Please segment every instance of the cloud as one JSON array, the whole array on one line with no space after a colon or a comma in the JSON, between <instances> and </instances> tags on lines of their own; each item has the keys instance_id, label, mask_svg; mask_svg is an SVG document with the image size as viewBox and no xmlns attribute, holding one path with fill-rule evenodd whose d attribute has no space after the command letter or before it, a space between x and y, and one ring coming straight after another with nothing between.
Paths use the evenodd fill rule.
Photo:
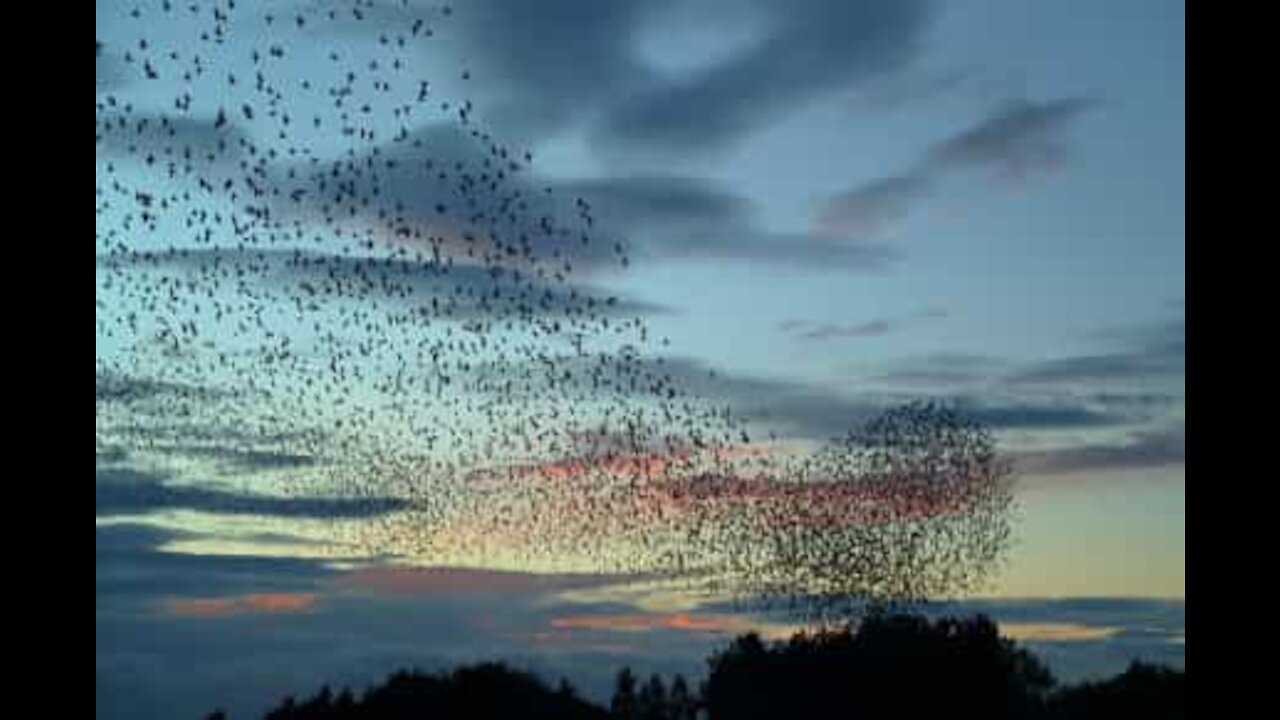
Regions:
<instances>
[{"instance_id":1,"label":"cloud","mask_svg":"<svg viewBox=\"0 0 1280 720\"><path fill-rule=\"evenodd\" d=\"M1007 381L1013 385L1063 385L1072 386L1082 383L1114 383L1129 385L1136 381L1158 381L1184 377L1185 373L1185 322L1178 321L1117 332L1103 334L1122 343L1122 349L1108 353L1075 356L1035 363L1011 375Z\"/></svg>"},{"instance_id":2,"label":"cloud","mask_svg":"<svg viewBox=\"0 0 1280 720\"><path fill-rule=\"evenodd\" d=\"M897 111L915 104L963 94L967 96L984 97L992 94L999 80L988 70L976 67L955 68L947 70L915 70L909 67L883 75L859 87L853 97L852 109L857 113L874 113L881 114Z\"/></svg>"},{"instance_id":3,"label":"cloud","mask_svg":"<svg viewBox=\"0 0 1280 720\"><path fill-rule=\"evenodd\" d=\"M917 396L913 393L888 393L845 395L822 386L792 381L719 373L713 377L710 366L691 358L676 358L665 361L664 368L694 395L729 402L735 413L745 415L799 437L822 439L845 435L848 430L891 407ZM997 429L1019 428L1098 427L1122 423L1126 419L1096 410L1077 400L1051 397L1028 398L980 396L953 392L945 395L978 421Z\"/></svg>"},{"instance_id":4,"label":"cloud","mask_svg":"<svg viewBox=\"0 0 1280 720\"><path fill-rule=\"evenodd\" d=\"M321 581L335 572L312 560L280 557L226 556L195 555L164 552L158 549L171 542L199 537L196 533L172 531L135 523L100 523L96 527L95 584L99 614L138 611L151 615L156 602L164 597L217 597L250 593L295 592L316 592Z\"/></svg>"},{"instance_id":5,"label":"cloud","mask_svg":"<svg viewBox=\"0 0 1280 720\"><path fill-rule=\"evenodd\" d=\"M261 163L254 181L271 224L281 228L312 228L350 238L374 238L390 249L417 254L457 275L469 267L484 282L492 266L549 274L545 282L569 263L578 275L619 268L615 239L622 238L632 257L650 261L702 259L765 260L790 266L880 270L897 257L887 246L871 242L833 243L807 235L765 231L756 222L756 204L709 179L676 175L634 175L585 179L539 178L510 168L491 153L495 148L452 123L427 124L342 161L353 167L370 167L370 173L344 174L341 192L330 162ZM234 128L215 129L209 120L144 118L149 132L138 135L132 128L104 135L99 148L110 155L150 153L169 159L189 148L200 158L209 153L224 168L257 149ZM251 192L240 178L224 189L221 175L208 186L223 194ZM591 206L592 224L580 221L579 197ZM470 177L471 188L460 198L458 182ZM122 255L113 259L114 266L134 263ZM238 224L252 225L246 216Z\"/></svg>"},{"instance_id":6,"label":"cloud","mask_svg":"<svg viewBox=\"0 0 1280 720\"><path fill-rule=\"evenodd\" d=\"M810 0L803 2L771 3L765 11L770 20L763 35L752 47L690 77L655 82L636 91L605 112L602 122L592 131L596 144L608 151L672 157L678 154L703 154L730 149L750 133L825 94L901 66L913 57L932 11L932 3L913 0Z\"/></svg>"},{"instance_id":7,"label":"cloud","mask_svg":"<svg viewBox=\"0 0 1280 720\"><path fill-rule=\"evenodd\" d=\"M111 369L99 369L96 373L95 389L97 402L127 404L139 402L161 397L169 397L185 400L209 400L235 396L233 392L211 387L168 380L161 380L122 373Z\"/></svg>"},{"instance_id":8,"label":"cloud","mask_svg":"<svg viewBox=\"0 0 1280 720\"><path fill-rule=\"evenodd\" d=\"M1126 431L1109 441L1101 439L1057 439L1048 450L1044 446L1015 452L1013 458L1020 473L1047 476L1176 466L1185 462L1185 426L1179 409L1184 402L1185 366L1185 329L1182 320L1110 330L1090 336L1114 345L1107 351L1033 361L1017 361L985 356L942 354L897 360L888 371L869 376L873 386L885 387L889 393L924 393L960 398L983 398L988 405L976 415L992 426L1050 429L1116 427ZM1023 411L1036 407L1032 416Z\"/></svg>"},{"instance_id":9,"label":"cloud","mask_svg":"<svg viewBox=\"0 0 1280 720\"><path fill-rule=\"evenodd\" d=\"M943 170L958 169L988 169L1007 180L1025 180L1035 173L1055 170L1065 162L1068 153L1065 144L1058 135L1067 125L1085 111L1096 106L1099 101L1089 98L1069 98L1054 101L1038 102L1022 100L1010 103L972 127L937 144L926 154L925 166Z\"/></svg>"},{"instance_id":10,"label":"cloud","mask_svg":"<svg viewBox=\"0 0 1280 720\"><path fill-rule=\"evenodd\" d=\"M387 498L359 499L308 497L279 497L241 494L207 487L166 484L163 476L126 469L99 469L96 474L96 513L98 517L129 515L175 509L196 510L211 513L259 515L310 518L368 518L393 512L404 507L404 502Z\"/></svg>"},{"instance_id":11,"label":"cloud","mask_svg":"<svg viewBox=\"0 0 1280 720\"><path fill-rule=\"evenodd\" d=\"M172 162L182 170L181 176L186 177L196 168L230 169L247 154L259 152L248 135L234 121L218 128L215 118L209 118L139 113L123 113L114 99L98 101L97 130L98 135L97 150L102 156L116 158L132 156L142 159L150 152L166 164Z\"/></svg>"},{"instance_id":12,"label":"cloud","mask_svg":"<svg viewBox=\"0 0 1280 720\"><path fill-rule=\"evenodd\" d=\"M288 452L221 446L212 446L189 444L175 444L169 445L151 444L146 447L146 451L191 458L206 459L211 460L233 471L251 472L256 471L308 467L316 464L319 459L312 455Z\"/></svg>"},{"instance_id":13,"label":"cloud","mask_svg":"<svg viewBox=\"0 0 1280 720\"><path fill-rule=\"evenodd\" d=\"M529 311L546 316L564 314L567 310L589 302L600 315L632 317L670 312L667 308L652 303L613 296L602 290L585 284L573 285L508 273L496 277L490 270L475 266L446 267L432 261L344 255L300 250L241 250L226 248L202 248L194 249L115 253L97 256L99 268L151 272L177 271L192 272L207 282L218 282L223 275L255 279L264 285L310 303L341 302L342 298L357 299L371 293L380 299L416 309L437 301L440 315L457 320L493 318L516 311L517 302L523 300ZM506 290L496 300L490 297L495 290ZM120 393L112 385L106 391Z\"/></svg>"},{"instance_id":14,"label":"cloud","mask_svg":"<svg viewBox=\"0 0 1280 720\"><path fill-rule=\"evenodd\" d=\"M925 0L771 0L748 7L721 1L693 15L673 11L677 4L619 0L603 6L591 0L548 0L532 6L513 0L482 0L466 4L442 24L436 39L476 77L484 79L484 89L467 89L477 100L481 117L505 137L520 137L526 142L545 138L586 123L595 148L604 153L665 159L681 154L703 154L731 148L752 132L818 98L903 66L914 57L935 5ZM747 14L762 21L753 42L690 77L672 78L645 63L637 45L647 31L661 32L667 23L696 24L713 34ZM365 34L402 28L429 11L425 6L372 10L368 21L343 23L344 31Z\"/></svg>"},{"instance_id":15,"label":"cloud","mask_svg":"<svg viewBox=\"0 0 1280 720\"><path fill-rule=\"evenodd\" d=\"M110 47L100 41L97 41L96 58L96 90L99 95L103 93L118 89L128 84L129 76L121 59L114 53Z\"/></svg>"},{"instance_id":16,"label":"cloud","mask_svg":"<svg viewBox=\"0 0 1280 720\"><path fill-rule=\"evenodd\" d=\"M1092 642L1111 638L1121 632L1123 628L1112 626L1099 627L1070 623L1001 623L999 626L1001 635L1019 642Z\"/></svg>"},{"instance_id":17,"label":"cloud","mask_svg":"<svg viewBox=\"0 0 1280 720\"><path fill-rule=\"evenodd\" d=\"M869 237L881 235L908 217L914 209L950 173L968 170L988 170L1005 181L1026 181L1036 175L1061 168L1070 154L1062 134L1068 125L1087 110L1096 106L1099 101L1088 98L1067 98L1041 102L1021 100L1002 106L972 126L934 144L908 170L889 176L870 180L842 193L825 198L818 203L813 224L815 233Z\"/></svg>"},{"instance_id":18,"label":"cloud","mask_svg":"<svg viewBox=\"0 0 1280 720\"><path fill-rule=\"evenodd\" d=\"M1087 444L1053 450L1018 453L1014 459L1019 469L1026 474L1043 476L1160 467L1185 463L1185 426L1180 423L1173 428L1133 433L1125 442L1114 444Z\"/></svg>"},{"instance_id":19,"label":"cloud","mask_svg":"<svg viewBox=\"0 0 1280 720\"><path fill-rule=\"evenodd\" d=\"M944 318L948 314L945 310L933 308L908 318L894 319L885 318L851 324L820 323L801 320L789 320L780 324L779 329L801 340L817 341L834 339L882 336L898 330L908 323L916 320Z\"/></svg>"},{"instance_id":20,"label":"cloud","mask_svg":"<svg viewBox=\"0 0 1280 720\"><path fill-rule=\"evenodd\" d=\"M1008 361L992 357L960 353L939 353L924 356L895 360L891 369L873 376L872 380L892 386L916 388L949 389L968 386L985 381L1007 369Z\"/></svg>"},{"instance_id":21,"label":"cloud","mask_svg":"<svg viewBox=\"0 0 1280 720\"><path fill-rule=\"evenodd\" d=\"M779 233L763 230L757 222L758 203L728 190L722 183L703 178L674 175L632 175L624 176L553 181L551 185L561 198L580 197L588 202L597 224L595 233L625 237L636 258L654 261L711 259L762 260L797 267L822 267L861 270L880 270L896 257L886 246L870 243L833 244L808 235Z\"/></svg>"},{"instance_id":22,"label":"cloud","mask_svg":"<svg viewBox=\"0 0 1280 720\"><path fill-rule=\"evenodd\" d=\"M1066 389L1073 395L1101 405L1136 404L1154 406L1168 403L1174 397L1166 393L1139 392L1134 385L1168 384L1185 376L1185 325L1179 321L1104 333L1097 336L1117 344L1116 348L1108 352L1072 355L1035 361L1013 361L996 357L960 354L937 354L896 360L890 369L871 378L892 387L972 392L981 390L988 394L1056 396Z\"/></svg>"},{"instance_id":23,"label":"cloud","mask_svg":"<svg viewBox=\"0 0 1280 720\"><path fill-rule=\"evenodd\" d=\"M505 181L505 193L519 193L525 208L512 226L504 216L506 201L482 190L476 192L478 225L452 215L442 218L436 205L445 198L450 208L457 204L455 188L422 168L422 154L415 145L429 148L437 167L454 163L474 169L486 160L485 149L456 127L442 125L422 127L400 142L385 145L367 157L394 163L394 169L382 170L382 207L357 211L358 225L383 228L390 242L406 243L392 232L388 221L373 221L372 213L394 207L403 226L432 232L460 263L467 253L487 248L486 239L495 231L482 223L494 221L508 244L526 234L541 259L557 255L572 262L577 273L617 269L618 257L611 238L623 238L630 253L640 260L658 261L708 258L738 260L767 260L798 266L816 266L876 270L884 267L895 257L887 247L873 243L833 244L808 236L765 231L756 223L756 203L709 179L676 175L631 175L584 179L513 176ZM590 205L591 224L568 222L579 213L578 198ZM315 205L319 198L315 194L301 212L317 219ZM356 179L355 192L366 194L365 181ZM461 241L469 233L477 238L474 245ZM408 246L426 249L417 237ZM549 226L534 226L545 217ZM279 209L289 214L295 209L285 206Z\"/></svg>"},{"instance_id":24,"label":"cloud","mask_svg":"<svg viewBox=\"0 0 1280 720\"><path fill-rule=\"evenodd\" d=\"M917 201L926 197L932 190L933 180L924 174L908 174L877 179L857 187L847 192L827 199L820 205L815 221L815 232L831 237L878 237L907 217Z\"/></svg>"},{"instance_id":25,"label":"cloud","mask_svg":"<svg viewBox=\"0 0 1280 720\"><path fill-rule=\"evenodd\" d=\"M236 596L201 598L168 598L163 606L163 612L174 617L206 618L214 618L253 613L289 613L304 612L313 609L318 597L315 593L252 593Z\"/></svg>"}]
</instances>

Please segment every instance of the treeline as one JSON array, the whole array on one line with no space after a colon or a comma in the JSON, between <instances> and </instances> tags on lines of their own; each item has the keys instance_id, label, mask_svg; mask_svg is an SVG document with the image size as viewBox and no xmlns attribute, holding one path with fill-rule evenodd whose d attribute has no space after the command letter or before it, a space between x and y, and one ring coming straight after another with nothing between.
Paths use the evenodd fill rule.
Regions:
<instances>
[{"instance_id":1,"label":"treeline","mask_svg":"<svg viewBox=\"0 0 1280 720\"><path fill-rule=\"evenodd\" d=\"M1061 686L1035 655L1000 636L995 623L985 617L931 620L913 615L885 615L869 618L856 628L797 634L788 641L765 643L755 633L742 636L708 659L708 676L695 691L679 674L667 682L656 674L643 681L626 668L619 673L608 708L585 701L565 679L554 689L533 674L493 662L434 673L399 671L357 698L347 689L335 695L327 686L309 700L287 699L262 720L422 720L426 719L635 720L765 720L797 718L867 720L908 720L966 718L1034 720L1185 718L1185 671L1135 662L1123 673L1105 681ZM207 720L227 720L220 711Z\"/></svg>"}]
</instances>

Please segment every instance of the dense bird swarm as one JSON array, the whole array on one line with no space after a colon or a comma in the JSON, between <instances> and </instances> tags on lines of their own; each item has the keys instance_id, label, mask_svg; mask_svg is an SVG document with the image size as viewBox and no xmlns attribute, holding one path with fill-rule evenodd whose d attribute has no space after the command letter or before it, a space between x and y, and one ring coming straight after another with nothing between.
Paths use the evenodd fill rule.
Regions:
<instances>
[{"instance_id":1,"label":"dense bird swarm","mask_svg":"<svg viewBox=\"0 0 1280 720\"><path fill-rule=\"evenodd\" d=\"M747 599L785 600L801 612L827 611L855 599L921 597L964 590L990 570L1007 541L1008 483L988 434L943 407L917 405L900 409L807 457L754 437L767 431L690 388L644 320L654 307L601 289L631 262L627 242L600 230L590 197L564 197L532 171L533 154L483 132L470 100L439 97L432 72L465 89L472 72L425 61L424 52L456 19L450 7L374 1L291 4L157 0L100 11L96 110L97 446L99 466L162 469L169 482L210 482L254 496L318 496L337 500L322 539L338 555L679 577ZM379 512L336 511L353 503L378 507ZM264 516L256 535L275 531Z\"/></svg>"}]
</instances>

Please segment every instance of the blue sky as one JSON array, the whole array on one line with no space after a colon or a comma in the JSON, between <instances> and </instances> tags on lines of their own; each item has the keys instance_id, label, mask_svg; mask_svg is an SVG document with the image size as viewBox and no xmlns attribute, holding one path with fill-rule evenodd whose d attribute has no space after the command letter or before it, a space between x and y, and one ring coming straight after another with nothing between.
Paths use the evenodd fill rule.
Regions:
<instances>
[{"instance_id":1,"label":"blue sky","mask_svg":"<svg viewBox=\"0 0 1280 720\"><path fill-rule=\"evenodd\" d=\"M612 263L605 243L569 253L575 289L617 297L615 323L639 315L648 326L646 357L660 357L700 395L801 446L821 442L892 403L926 396L958 402L991 428L1018 469L1016 544L977 602L1025 602L1036 609L1025 638L1052 637L1056 622L1071 639L1042 646L1067 676L1112 669L1130 647L1181 661L1185 583L1185 52L1183 3L709 0L705 3L477 0L453 5L377 2L358 20L323 21L329 3L271 3L236 9L225 45L196 40L208 17L152 2L97 2L98 68L98 717L147 717L181 694L198 713L233 682L231 665L197 673L178 691L164 668L188 658L271 651L289 659L358 626L352 654L263 681L257 700L312 687L315 674L370 679L416 657L409 643L394 644L376 590L353 591L339 579L394 553L413 565L563 575L594 570L569 558L475 552L475 527L450 525L442 549L414 556L403 543L378 547L373 527L402 508L335 497L335 487L385 494L413 483L388 468L389 447L414 467L465 467L493 415L425 403L410 424L376 413L344 457L317 429L363 401L382 409L379 382L404 364L389 349L454 338L445 322L426 336L341 325L354 312L392 312L390 304L322 310L313 333L289 320L298 268L280 265L246 296L203 273L236 242L221 230L198 259L168 257L164 273L218 284L218 303L257 303L269 338L236 327L238 309L215 321L213 294L167 305L136 252L196 247L183 224L189 208L232 216L239 202L214 191L160 215L154 232L132 218L135 188L161 195L192 189L139 161L167 117L188 145L212 152L219 137L233 140L209 177L235 174L239 137L264 148L274 140L262 106L253 120L236 111L256 69L247 54L283 33L288 50L274 67L296 127L331 110L330 100L299 87L342 82L329 53L362 59L424 17L434 37L410 37L403 74L430 79L433 102L409 120L376 111L365 120L387 157L400 157L392 136L401 128L450 162L481 158L454 120L457 106L470 100L472 125L534 155L520 182L591 200L597 234L629 243L631 263ZM727 634L740 626L668 589L583 600L580 591L520 586L487 599L513 627L437 641L458 603L440 588L394 595L416 642L480 657L490 650L584 673L601 652L613 664L674 648L694 665L718 637L666 619L628 629L554 628L553 617L709 614ZM446 234L462 232L431 210L444 186L402 167L386 173L386 196L406 205L410 221ZM316 235L315 253L341 248L315 203L278 201L272 211ZM340 390L300 389L326 366L330 350L375 343L387 352L352 358ZM176 61L148 80L139 58L166 51L204 53L210 74L184 84ZM351 145L326 114L324 127L303 136L311 154L332 160ZM307 164L280 145L260 180L281 189ZM288 335L299 358L293 372L262 371L262 349ZM503 348L548 342L519 327L469 357L501 364ZM101 124L126 105L153 130L119 133ZM457 270L448 287L469 292L488 282L477 265ZM199 320L200 342L169 346L165 328ZM423 429L443 423L461 444L422 446ZM1125 608L1177 616L1152 633ZM1053 598L1111 598L1084 613ZM215 131L212 118L225 106L231 126ZM415 502L427 491L409 486L398 502ZM190 91L192 106L175 112L174 97ZM304 33L288 24L299 12L309 19ZM353 104L379 92L359 84ZM572 215L568 199L547 207ZM483 305L462 312L484 322ZM112 181L131 189L117 202ZM422 286L444 294L439 276ZM130 311L141 329L124 331Z\"/></svg>"}]
</instances>

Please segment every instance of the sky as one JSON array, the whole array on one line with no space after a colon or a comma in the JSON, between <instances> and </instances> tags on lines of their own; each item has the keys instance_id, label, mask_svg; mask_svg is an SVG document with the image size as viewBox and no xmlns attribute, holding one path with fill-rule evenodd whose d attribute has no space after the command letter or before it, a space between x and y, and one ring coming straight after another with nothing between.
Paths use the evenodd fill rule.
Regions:
<instances>
[{"instance_id":1,"label":"sky","mask_svg":"<svg viewBox=\"0 0 1280 720\"><path fill-rule=\"evenodd\" d=\"M453 115L468 100L471 125L533 155L522 186L590 200L594 232L626 241L630 261L621 268L604 248L572 254L575 289L616 297L614 324L639 315L665 364L706 402L724 405L791 448L821 443L896 401L934 397L956 403L992 430L1017 471L1014 543L990 581L961 602L992 614L1010 636L1029 642L1063 679L1117 671L1134 655L1183 664L1185 581L1185 52L1183 3L706 0L699 3L477 0L452 4L372 2L359 20L320 21L331 6L346 14L352 3L263 3L231 10L233 32L205 60L252 83L248 50L271 44L261 15L303 16L275 70L290 81L341 82L325 56L371 53L424 17L433 36L410 36L403 72L430 79L432 97L452 109L372 118L387 158L399 157L394 132L438 150L442 165L477 158ZM405 513L391 487L404 479L372 456L483 467L484 452L463 444L421 446L421 427L480 441L492 416L446 403L426 407L409 425L371 414L357 447L339 459L280 438L345 413L337 397L381 403L378 378L404 364L393 351L354 359L338 390L302 390L326 345L391 348L423 339L405 328L364 332L341 321L383 306L319 311L315 336L297 334L295 349L315 364L292 374L261 371L263 342L209 309L136 293L137 251L166 252L184 232L184 213L161 213L152 231L111 198L111 182L168 192L179 186L139 162L135 146L152 135L102 132L98 142L97 717L197 716L220 704L243 718L288 694L312 692L324 681L365 684L399 667L503 656L603 694L616 666L696 674L707 652L748 627L783 636L792 620L739 612L719 599L612 572L567 553L513 552L480 507L453 518L432 551L391 537L419 537L428 514ZM99 120L125 104L196 148L213 148L215 111L232 107L231 141L269 142L264 118L240 117L235 87L198 79L191 108L176 113L177 61L147 78L138 41L187 56L215 3L97 2ZM431 176L388 170L385 191L415 223L434 224ZM290 266L250 293L274 342L290 332ZM198 319L204 344L234 358L219 364L194 361L170 329ZM338 157L351 142L328 123L305 136L314 156ZM262 182L282 189L307 162L284 154L263 166ZM273 213L314 230L320 210L309 200L273 205ZM282 107L301 125L330 101L295 92ZM486 282L476 265L422 283L475 289ZM215 237L216 248L189 246L206 268L235 241ZM504 363L496 342L467 352L475 365ZM210 191L200 211L233 214L236 202ZM197 260L168 255L166 271L193 279ZM370 490L383 506L333 494L342 483ZM177 395L200 408L179 417L163 412ZM502 342L552 342L517 326ZM487 321L487 305L459 309L456 320ZM316 249L338 247L330 224L317 230ZM212 174L235 172L236 152L212 162ZM276 406L253 398L271 393L297 398ZM118 331L130 311L143 329ZM432 225L455 241L461 227Z\"/></svg>"}]
</instances>

